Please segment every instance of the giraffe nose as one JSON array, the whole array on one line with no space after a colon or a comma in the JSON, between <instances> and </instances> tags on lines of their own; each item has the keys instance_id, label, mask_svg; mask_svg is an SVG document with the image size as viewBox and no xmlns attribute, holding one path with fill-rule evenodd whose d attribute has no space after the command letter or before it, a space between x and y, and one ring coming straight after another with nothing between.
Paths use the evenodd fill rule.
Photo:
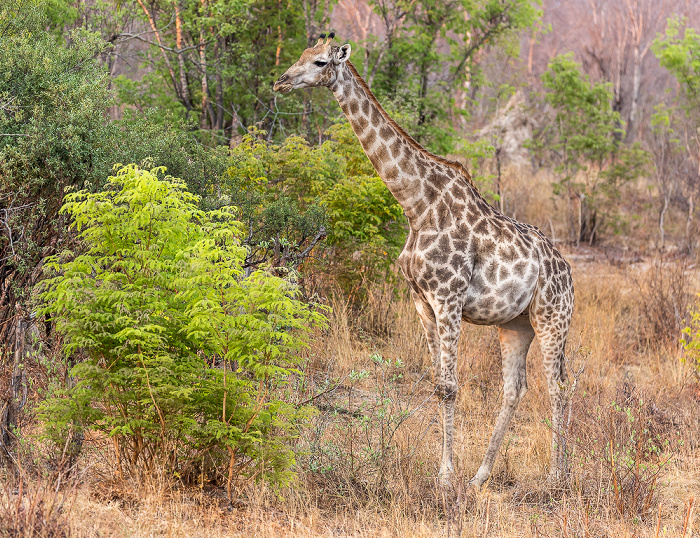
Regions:
<instances>
[{"instance_id":1,"label":"giraffe nose","mask_svg":"<svg viewBox=\"0 0 700 538\"><path fill-rule=\"evenodd\" d=\"M282 93L286 93L291 91L291 85L287 82L290 77L286 74L284 74L274 83L273 87L273 91L282 91Z\"/></svg>"}]
</instances>

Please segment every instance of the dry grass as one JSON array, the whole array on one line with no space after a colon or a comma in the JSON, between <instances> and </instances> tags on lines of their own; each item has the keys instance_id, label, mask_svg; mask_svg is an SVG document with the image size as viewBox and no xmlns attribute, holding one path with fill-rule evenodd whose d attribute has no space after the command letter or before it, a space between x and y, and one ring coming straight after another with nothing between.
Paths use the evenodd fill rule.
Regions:
<instances>
[{"instance_id":1,"label":"dry grass","mask_svg":"<svg viewBox=\"0 0 700 538\"><path fill-rule=\"evenodd\" d=\"M700 396L688 367L681 363L675 337L650 345L648 312L642 310L644 292L661 293L653 280L644 280L649 268L589 261L575 266L577 305L569 346L575 365L586 359L573 397L571 437L572 461L571 483L563 489L543 484L549 460L550 434L545 421L550 412L538 344L534 343L528 358L528 392L512 424L488 486L478 491L460 484L448 495L436 486L440 452L439 409L431 390L430 361L421 327L411 301L403 291L384 286L371 291L366 308L358 314L340 299L330 299L333 309L328 330L316 335L309 356L310 391L338 385L316 401L320 412L299 441L298 478L292 485L276 492L259 483L248 486L234 507L218 487L189 488L156 477L146 483L115 479L107 459L87 450L73 479L58 489L71 494L55 509L55 478L25 481L21 493L16 480L6 476L0 499L0 536L227 536L296 537L355 536L452 536L613 537L700 536L700 526L692 500L700 497ZM460 346L460 390L456 416L456 468L465 483L479 465L500 405L501 387L499 351L494 329L465 325ZM629 407L649 432L644 441L659 447L655 453L640 452L639 469L660 469L654 481L641 474L624 482L608 468L604 450L592 451L594 439L608 446L612 435L616 451L638 446L627 419ZM619 504L619 496L629 497L644 484L655 489L642 491L640 504ZM35 534L27 532L27 517L46 522ZM694 278L687 278L688 292L698 290Z\"/></svg>"}]
</instances>

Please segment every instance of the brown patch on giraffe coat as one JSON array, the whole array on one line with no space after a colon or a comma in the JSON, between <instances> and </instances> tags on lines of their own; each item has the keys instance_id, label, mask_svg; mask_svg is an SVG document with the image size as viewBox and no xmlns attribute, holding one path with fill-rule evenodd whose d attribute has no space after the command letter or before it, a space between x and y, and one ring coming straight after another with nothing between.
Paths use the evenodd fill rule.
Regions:
<instances>
[{"instance_id":1,"label":"brown patch on giraffe coat","mask_svg":"<svg viewBox=\"0 0 700 538\"><path fill-rule=\"evenodd\" d=\"M437 189L441 191L444 190L445 186L449 184L450 180L443 172L438 171L434 171L426 177L426 181L433 185Z\"/></svg>"},{"instance_id":2,"label":"brown patch on giraffe coat","mask_svg":"<svg viewBox=\"0 0 700 538\"><path fill-rule=\"evenodd\" d=\"M496 241L501 242L509 242L513 239L513 235L511 231L505 226L499 222L499 226L496 231L495 236Z\"/></svg>"},{"instance_id":3,"label":"brown patch on giraffe coat","mask_svg":"<svg viewBox=\"0 0 700 538\"><path fill-rule=\"evenodd\" d=\"M372 146L376 140L376 131L373 129L369 129L369 130L366 136L362 139L361 138L361 142L364 148L368 148Z\"/></svg>"},{"instance_id":4,"label":"brown patch on giraffe coat","mask_svg":"<svg viewBox=\"0 0 700 538\"><path fill-rule=\"evenodd\" d=\"M426 163L422 160L424 159L417 158L416 160L415 158L415 165L418 170L419 174L424 177L426 175L427 169Z\"/></svg>"},{"instance_id":5,"label":"brown patch on giraffe coat","mask_svg":"<svg viewBox=\"0 0 700 538\"><path fill-rule=\"evenodd\" d=\"M509 244L510 245L502 245L499 249L499 255L504 262L509 263L515 262L520 256L516 249L513 245Z\"/></svg>"},{"instance_id":6,"label":"brown patch on giraffe coat","mask_svg":"<svg viewBox=\"0 0 700 538\"><path fill-rule=\"evenodd\" d=\"M376 107L372 107L371 111L370 120L373 126L377 127L382 124L382 116L378 109Z\"/></svg>"},{"instance_id":7,"label":"brown patch on giraffe coat","mask_svg":"<svg viewBox=\"0 0 700 538\"><path fill-rule=\"evenodd\" d=\"M428 202L428 203L432 205L436 200L439 196L439 192L431 186L429 185L425 185L424 195Z\"/></svg>"},{"instance_id":8,"label":"brown patch on giraffe coat","mask_svg":"<svg viewBox=\"0 0 700 538\"><path fill-rule=\"evenodd\" d=\"M394 181L398 177L399 171L395 166L392 166L384 172L384 179L387 181Z\"/></svg>"},{"instance_id":9,"label":"brown patch on giraffe coat","mask_svg":"<svg viewBox=\"0 0 700 538\"><path fill-rule=\"evenodd\" d=\"M525 275L525 269L526 271L528 265L527 262L523 261L518 261L513 268L513 270L516 276L522 279Z\"/></svg>"},{"instance_id":10,"label":"brown patch on giraffe coat","mask_svg":"<svg viewBox=\"0 0 700 538\"><path fill-rule=\"evenodd\" d=\"M354 115L358 114L359 110L359 105L357 100L352 100L349 105L349 108L352 114Z\"/></svg>"},{"instance_id":11,"label":"brown patch on giraffe coat","mask_svg":"<svg viewBox=\"0 0 700 538\"><path fill-rule=\"evenodd\" d=\"M498 290L498 295L502 296L505 293L507 300L514 304L518 288L517 284L513 282L509 282L503 286Z\"/></svg>"},{"instance_id":12,"label":"brown patch on giraffe coat","mask_svg":"<svg viewBox=\"0 0 700 538\"><path fill-rule=\"evenodd\" d=\"M432 244L433 244L438 235L437 233L421 233L418 240L418 248L421 252L425 250Z\"/></svg>"},{"instance_id":13,"label":"brown patch on giraffe coat","mask_svg":"<svg viewBox=\"0 0 700 538\"><path fill-rule=\"evenodd\" d=\"M460 252L467 253L469 250L469 240L465 239L453 238L452 242L455 251Z\"/></svg>"},{"instance_id":14,"label":"brown patch on giraffe coat","mask_svg":"<svg viewBox=\"0 0 700 538\"><path fill-rule=\"evenodd\" d=\"M549 260L545 259L544 261L543 259L543 265L545 273L545 276L548 280L552 275L552 268L551 264Z\"/></svg>"},{"instance_id":15,"label":"brown patch on giraffe coat","mask_svg":"<svg viewBox=\"0 0 700 538\"><path fill-rule=\"evenodd\" d=\"M378 149L373 153L368 156L373 165L376 170L382 175L382 171L386 163L389 159L388 152L385 146L380 145Z\"/></svg>"},{"instance_id":16,"label":"brown patch on giraffe coat","mask_svg":"<svg viewBox=\"0 0 700 538\"><path fill-rule=\"evenodd\" d=\"M362 117L357 117L353 122L353 124L356 128L357 133L358 131L358 135L363 132L368 127L369 123L366 118Z\"/></svg>"},{"instance_id":17,"label":"brown patch on giraffe coat","mask_svg":"<svg viewBox=\"0 0 700 538\"><path fill-rule=\"evenodd\" d=\"M466 262L466 260L464 256L458 252L452 254L450 261L450 264L455 271L455 272L459 272Z\"/></svg>"},{"instance_id":18,"label":"brown patch on giraffe coat","mask_svg":"<svg viewBox=\"0 0 700 538\"><path fill-rule=\"evenodd\" d=\"M370 102L367 100L363 100L362 105L362 110L363 112L366 117L369 116L370 112Z\"/></svg>"},{"instance_id":19,"label":"brown patch on giraffe coat","mask_svg":"<svg viewBox=\"0 0 700 538\"><path fill-rule=\"evenodd\" d=\"M453 278L450 284L450 291L454 294L463 294L467 289L467 283L464 279L460 278Z\"/></svg>"},{"instance_id":20,"label":"brown patch on giraffe coat","mask_svg":"<svg viewBox=\"0 0 700 538\"><path fill-rule=\"evenodd\" d=\"M487 282L494 285L497 281L497 262L493 259L486 267L484 272Z\"/></svg>"},{"instance_id":21,"label":"brown patch on giraffe coat","mask_svg":"<svg viewBox=\"0 0 700 538\"><path fill-rule=\"evenodd\" d=\"M442 282L448 282L454 275L454 274L449 266L445 267L438 268L435 272L436 277Z\"/></svg>"},{"instance_id":22,"label":"brown patch on giraffe coat","mask_svg":"<svg viewBox=\"0 0 700 538\"><path fill-rule=\"evenodd\" d=\"M472 211L468 209L466 213L466 218L468 223L473 226L478 221L480 217L478 213L474 211Z\"/></svg>"},{"instance_id":23,"label":"brown patch on giraffe coat","mask_svg":"<svg viewBox=\"0 0 700 538\"><path fill-rule=\"evenodd\" d=\"M479 221L474 227L474 233L481 235L488 235L490 231L489 227L489 223L488 219L484 218Z\"/></svg>"},{"instance_id":24,"label":"brown patch on giraffe coat","mask_svg":"<svg viewBox=\"0 0 700 538\"><path fill-rule=\"evenodd\" d=\"M452 223L452 215L450 209L443 199L438 205L437 208L437 217L438 227L441 229L445 229L449 227Z\"/></svg>"},{"instance_id":25,"label":"brown patch on giraffe coat","mask_svg":"<svg viewBox=\"0 0 700 538\"><path fill-rule=\"evenodd\" d=\"M396 135L395 131L388 125L382 125L379 130L379 134L382 139L386 142L387 142L394 138Z\"/></svg>"},{"instance_id":26,"label":"brown patch on giraffe coat","mask_svg":"<svg viewBox=\"0 0 700 538\"><path fill-rule=\"evenodd\" d=\"M404 156L399 162L400 168L406 173L412 176L416 174L416 170L414 166L411 161L411 159Z\"/></svg>"},{"instance_id":27,"label":"brown patch on giraffe coat","mask_svg":"<svg viewBox=\"0 0 700 538\"><path fill-rule=\"evenodd\" d=\"M501 266L498 275L500 280L506 280L510 275L509 271L505 266Z\"/></svg>"},{"instance_id":28,"label":"brown patch on giraffe coat","mask_svg":"<svg viewBox=\"0 0 700 538\"><path fill-rule=\"evenodd\" d=\"M414 217L418 217L422 215L428 207L426 203L421 199L418 200L418 201L414 203L411 211Z\"/></svg>"},{"instance_id":29,"label":"brown patch on giraffe coat","mask_svg":"<svg viewBox=\"0 0 700 538\"><path fill-rule=\"evenodd\" d=\"M401 142L400 138L396 138L393 142L390 147L392 158L396 159L400 156L401 150Z\"/></svg>"},{"instance_id":30,"label":"brown patch on giraffe coat","mask_svg":"<svg viewBox=\"0 0 700 538\"><path fill-rule=\"evenodd\" d=\"M460 200L464 201L468 198L467 197L465 190L458 185L460 184L454 183L451 189L451 193L454 198Z\"/></svg>"}]
</instances>

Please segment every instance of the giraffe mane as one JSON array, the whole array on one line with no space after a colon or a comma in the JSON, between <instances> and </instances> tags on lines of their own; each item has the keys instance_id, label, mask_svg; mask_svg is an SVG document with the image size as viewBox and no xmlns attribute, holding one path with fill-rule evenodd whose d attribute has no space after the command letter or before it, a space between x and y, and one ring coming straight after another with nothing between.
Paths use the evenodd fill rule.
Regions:
<instances>
[{"instance_id":1,"label":"giraffe mane","mask_svg":"<svg viewBox=\"0 0 700 538\"><path fill-rule=\"evenodd\" d=\"M355 77L357 81L367 94L368 98L372 101L384 118L406 141L409 145L430 159L453 169L463 176L470 185L478 192L478 190L466 168L459 162L436 155L425 148L403 129L399 124L394 121L384 109L359 73L351 62L347 61L346 63L351 72Z\"/></svg>"}]
</instances>

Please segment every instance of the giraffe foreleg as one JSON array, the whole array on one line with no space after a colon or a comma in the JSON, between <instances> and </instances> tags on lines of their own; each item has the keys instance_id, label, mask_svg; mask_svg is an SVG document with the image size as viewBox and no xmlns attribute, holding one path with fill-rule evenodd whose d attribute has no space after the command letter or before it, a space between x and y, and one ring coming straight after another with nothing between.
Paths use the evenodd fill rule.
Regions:
<instances>
[{"instance_id":1,"label":"giraffe foreleg","mask_svg":"<svg viewBox=\"0 0 700 538\"><path fill-rule=\"evenodd\" d=\"M413 300L427 339L431 359L434 378L435 383L439 379L440 371L440 341L437 328L437 324L434 312L431 306L418 292L411 290Z\"/></svg>"},{"instance_id":2,"label":"giraffe foreleg","mask_svg":"<svg viewBox=\"0 0 700 538\"><path fill-rule=\"evenodd\" d=\"M454 474L453 453L454 405L457 387L455 368L456 360L456 347L459 337L459 321L457 321L458 330L456 336L450 337L455 340L454 352L451 345L443 346L443 340L450 341L449 334L455 331L448 331L444 322L439 323L433 308L427 300L416 291L412 291L412 296L427 338L432 360L432 365L434 374L435 392L440 402L441 417L443 424L443 441L441 462L439 475L443 486L450 486ZM444 360L450 353L454 354L455 361ZM446 356L443 352L443 348L449 350ZM446 317L443 311L442 318ZM443 327L441 332L439 326Z\"/></svg>"},{"instance_id":3,"label":"giraffe foreleg","mask_svg":"<svg viewBox=\"0 0 700 538\"><path fill-rule=\"evenodd\" d=\"M439 399L443 425L443 439L442 454L439 477L442 485L447 487L452 485L454 474L453 450L454 430L454 415L458 384L456 372L456 365L459 339L461 328L461 307L456 304L439 305L434 308L440 345L439 374L436 378L436 394Z\"/></svg>"},{"instance_id":4,"label":"giraffe foreleg","mask_svg":"<svg viewBox=\"0 0 700 538\"><path fill-rule=\"evenodd\" d=\"M502 407L480 468L470 482L471 484L482 485L491 474L497 455L510 422L522 398L527 391L526 368L526 359L529 348L535 334L527 317L522 316L499 327L498 331L501 351L503 376L504 382Z\"/></svg>"}]
</instances>

